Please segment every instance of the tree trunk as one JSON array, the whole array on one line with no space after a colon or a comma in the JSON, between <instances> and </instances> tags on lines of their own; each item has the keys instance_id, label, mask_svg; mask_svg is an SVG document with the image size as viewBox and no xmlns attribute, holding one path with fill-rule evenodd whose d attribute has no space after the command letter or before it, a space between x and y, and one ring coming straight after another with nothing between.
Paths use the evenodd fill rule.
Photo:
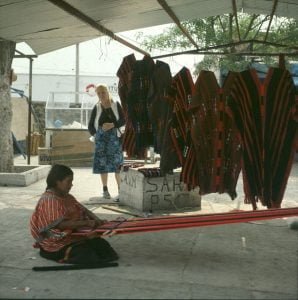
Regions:
<instances>
[{"instance_id":1,"label":"tree trunk","mask_svg":"<svg viewBox=\"0 0 298 300\"><path fill-rule=\"evenodd\" d=\"M13 156L13 146L11 130L12 114L12 110L10 90L11 78L11 66L15 50L15 42L2 40L0 43L0 172L13 172L14 167Z\"/></svg>"}]
</instances>

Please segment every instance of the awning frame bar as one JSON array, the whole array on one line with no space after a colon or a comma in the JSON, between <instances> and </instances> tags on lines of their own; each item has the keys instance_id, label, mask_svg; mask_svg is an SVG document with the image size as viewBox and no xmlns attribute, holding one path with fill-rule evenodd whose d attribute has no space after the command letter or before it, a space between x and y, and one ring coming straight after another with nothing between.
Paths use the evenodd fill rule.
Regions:
<instances>
[{"instance_id":1,"label":"awning frame bar","mask_svg":"<svg viewBox=\"0 0 298 300\"><path fill-rule=\"evenodd\" d=\"M197 44L187 30L181 23L179 19L173 11L168 5L166 1L164 0L157 0L157 2L161 5L164 10L170 17L178 27L180 29L184 36L186 36L193 45L197 48L199 48L198 44Z\"/></svg>"},{"instance_id":2,"label":"awning frame bar","mask_svg":"<svg viewBox=\"0 0 298 300\"><path fill-rule=\"evenodd\" d=\"M150 54L144 50L141 49L116 35L110 30L100 24L68 3L66 1L62 0L47 0L66 12L76 18L95 29L100 32L106 35L120 43L142 54L148 56L150 56Z\"/></svg>"}]
</instances>

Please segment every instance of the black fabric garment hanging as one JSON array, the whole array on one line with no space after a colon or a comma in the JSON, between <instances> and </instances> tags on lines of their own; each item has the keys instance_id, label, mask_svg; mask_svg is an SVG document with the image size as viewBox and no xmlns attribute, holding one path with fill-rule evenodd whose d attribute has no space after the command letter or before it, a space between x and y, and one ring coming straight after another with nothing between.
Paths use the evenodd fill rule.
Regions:
<instances>
[{"instance_id":1,"label":"black fabric garment hanging","mask_svg":"<svg viewBox=\"0 0 298 300\"><path fill-rule=\"evenodd\" d=\"M166 115L165 118L166 121L162 138L161 139L160 162L160 167L162 174L172 174L174 169L181 167L181 165L175 148L173 142L170 132L171 125L171 121L173 116L173 110L174 104L173 99L170 99L170 94L167 95L169 95L167 100L168 102L169 107Z\"/></svg>"},{"instance_id":2,"label":"black fabric garment hanging","mask_svg":"<svg viewBox=\"0 0 298 300\"><path fill-rule=\"evenodd\" d=\"M151 83L152 75L154 68L154 62L149 56L144 56L143 60L138 60L134 63L132 71L131 84L128 94L127 99L128 112L128 116L131 120L135 133L135 144L136 142L135 152L136 154L143 151L150 146L153 146L153 134L152 125L149 119L148 107L148 103L147 101L149 88Z\"/></svg>"},{"instance_id":3,"label":"black fabric garment hanging","mask_svg":"<svg viewBox=\"0 0 298 300\"><path fill-rule=\"evenodd\" d=\"M234 72L229 72L224 82L223 87L220 91L220 104L218 129L217 150L217 159L221 159L220 167L218 171L219 180L217 189L219 193L228 193L233 200L237 196L236 192L236 188L242 165L242 151L239 133L233 119L227 113L227 103L236 73ZM220 130L221 127L224 130Z\"/></svg>"},{"instance_id":4,"label":"black fabric garment hanging","mask_svg":"<svg viewBox=\"0 0 298 300\"><path fill-rule=\"evenodd\" d=\"M153 140L154 152L160 154L163 141L163 138L169 114L172 110L172 106L168 100L168 90L172 82L172 77L169 65L161 61L156 61L154 69L152 76L152 79L147 98L149 118L152 125L153 133Z\"/></svg>"}]
</instances>

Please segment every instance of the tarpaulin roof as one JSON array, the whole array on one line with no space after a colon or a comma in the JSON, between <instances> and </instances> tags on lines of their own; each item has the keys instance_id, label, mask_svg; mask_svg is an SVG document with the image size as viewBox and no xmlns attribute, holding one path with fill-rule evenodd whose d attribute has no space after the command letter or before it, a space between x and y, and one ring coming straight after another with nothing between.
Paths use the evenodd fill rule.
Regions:
<instances>
[{"instance_id":1,"label":"tarpaulin roof","mask_svg":"<svg viewBox=\"0 0 298 300\"><path fill-rule=\"evenodd\" d=\"M103 35L116 35L120 32L153 26L218 15L229 13L235 13L235 6L237 11L252 14L276 15L291 18L298 18L298 0L190 0L74 0L0 0L0 38L17 42L26 42L38 55L99 37Z\"/></svg>"}]
</instances>

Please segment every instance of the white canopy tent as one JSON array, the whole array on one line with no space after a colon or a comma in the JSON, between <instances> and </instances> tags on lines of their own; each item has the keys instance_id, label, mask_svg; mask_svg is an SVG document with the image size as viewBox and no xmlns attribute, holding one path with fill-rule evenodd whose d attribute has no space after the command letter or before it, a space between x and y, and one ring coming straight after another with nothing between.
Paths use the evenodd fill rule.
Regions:
<instances>
[{"instance_id":1,"label":"white canopy tent","mask_svg":"<svg viewBox=\"0 0 298 300\"><path fill-rule=\"evenodd\" d=\"M182 21L230 13L237 17L237 12L243 12L251 14L259 14L270 15L272 20L273 15L298 19L298 0L189 0L69 0L0 0L0 38L17 42L26 42L34 51L38 55L99 37L103 35L107 35L130 47L135 46L119 38L116 33L158 25L176 23L185 34L191 39L180 23ZM145 54L144 50L138 48L138 51Z\"/></svg>"}]
</instances>

